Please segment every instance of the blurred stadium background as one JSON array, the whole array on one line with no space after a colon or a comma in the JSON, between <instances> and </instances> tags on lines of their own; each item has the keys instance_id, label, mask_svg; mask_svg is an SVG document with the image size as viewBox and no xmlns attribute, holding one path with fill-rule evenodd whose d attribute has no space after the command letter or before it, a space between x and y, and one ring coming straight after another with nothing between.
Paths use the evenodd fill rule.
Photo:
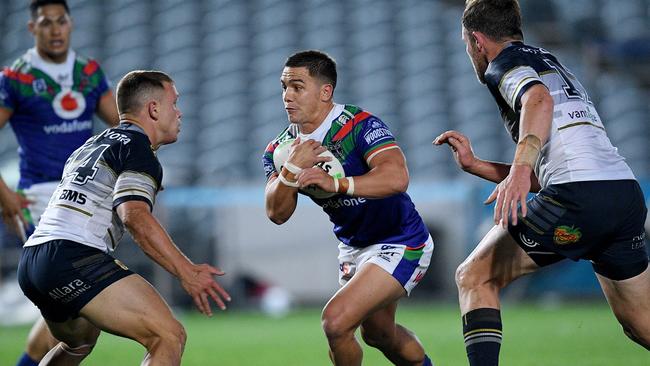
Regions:
<instances>
[{"instance_id":1,"label":"blurred stadium background","mask_svg":"<svg viewBox=\"0 0 650 366\"><path fill-rule=\"evenodd\" d=\"M459 172L447 148L434 148L430 143L440 132L454 128L470 136L478 157L509 162L514 150L490 94L477 80L460 38L460 21L464 0L122 0L100 1L68 0L74 22L72 48L99 61L113 82L132 69L160 68L172 75L182 96L183 130L178 143L161 149L159 156L165 169L164 190L159 196L156 213L177 243L194 261L215 263L228 273L222 280L234 298L232 309L262 308L280 315L290 306L322 305L337 288L337 244L326 216L309 199L301 199L298 211L287 224L277 227L265 218L263 196L265 180L260 158L265 146L286 124L279 79L285 57L298 50L312 48L324 50L338 60L339 78L335 101L356 104L380 116L396 134L410 167L411 183L409 191L437 243L432 266L410 302L456 302L453 272L490 226L491 208L481 204L494 186ZM643 184L646 197L650 197L650 104L650 0L521 0L526 42L550 49L584 83L601 116L611 138ZM605 302L588 263L561 263L515 283L505 294L507 300L559 304L569 300ZM8 65L34 43L25 26L29 17L26 0L1 0L0 5L0 64ZM126 238L114 254L151 281L175 308L189 308L190 302L176 281L142 255L136 245ZM18 179L17 145L9 126L0 131L0 174L12 186ZM11 284L19 251L18 240L2 231L0 242L0 276ZM7 292L0 292L0 323L29 322L34 310L17 311L20 300Z\"/></svg>"}]
</instances>

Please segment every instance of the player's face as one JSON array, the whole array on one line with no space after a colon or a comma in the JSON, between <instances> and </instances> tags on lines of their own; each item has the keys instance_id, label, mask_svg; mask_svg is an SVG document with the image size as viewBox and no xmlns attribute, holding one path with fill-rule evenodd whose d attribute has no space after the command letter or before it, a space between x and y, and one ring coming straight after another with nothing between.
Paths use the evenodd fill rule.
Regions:
<instances>
[{"instance_id":1,"label":"player's face","mask_svg":"<svg viewBox=\"0 0 650 366\"><path fill-rule=\"evenodd\" d=\"M466 46L466 51L470 59L478 79L482 84L486 84L485 77L485 73L488 66L488 62L486 56L479 51L476 42L475 38L469 33L465 27L463 27L462 32L462 38Z\"/></svg>"},{"instance_id":2,"label":"player's face","mask_svg":"<svg viewBox=\"0 0 650 366\"><path fill-rule=\"evenodd\" d=\"M69 47L70 40L70 36L72 29L72 21L70 17L66 12L64 6L59 4L51 4L38 7L35 19L30 20L28 24L30 32L34 35L36 48L40 56L46 60L51 62L60 63L65 61Z\"/></svg>"},{"instance_id":3,"label":"player's face","mask_svg":"<svg viewBox=\"0 0 650 366\"><path fill-rule=\"evenodd\" d=\"M321 93L321 87L324 85L318 79L309 75L309 70L305 67L285 67L282 72L281 81L283 91L283 95L284 106L288 116L289 121L300 125L308 123L316 124L322 121L316 120L320 117Z\"/></svg>"},{"instance_id":4,"label":"player's face","mask_svg":"<svg viewBox=\"0 0 650 366\"><path fill-rule=\"evenodd\" d=\"M181 119L182 114L177 105L179 95L174 84L164 82L165 88L160 101L159 131L160 141L161 144L168 144L176 141L180 132Z\"/></svg>"}]
</instances>

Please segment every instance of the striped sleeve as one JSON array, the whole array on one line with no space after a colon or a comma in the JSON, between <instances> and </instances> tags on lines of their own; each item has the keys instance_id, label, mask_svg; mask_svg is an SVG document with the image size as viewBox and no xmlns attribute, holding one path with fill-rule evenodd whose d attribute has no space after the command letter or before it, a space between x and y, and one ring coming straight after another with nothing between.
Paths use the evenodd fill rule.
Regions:
<instances>
[{"instance_id":1,"label":"striped sleeve","mask_svg":"<svg viewBox=\"0 0 650 366\"><path fill-rule=\"evenodd\" d=\"M537 72L531 66L517 66L504 73L499 83L498 88L499 92L503 98L513 110L517 110L522 95L532 84L541 83L542 82Z\"/></svg>"},{"instance_id":2,"label":"striped sleeve","mask_svg":"<svg viewBox=\"0 0 650 366\"><path fill-rule=\"evenodd\" d=\"M9 76L10 70L6 67L0 75L0 107L3 108L13 110L15 105L12 88L11 90Z\"/></svg>"},{"instance_id":3,"label":"striped sleeve","mask_svg":"<svg viewBox=\"0 0 650 366\"><path fill-rule=\"evenodd\" d=\"M121 149L114 159L107 161L110 165L115 166L114 170L117 174L117 178L113 190L113 208L127 201L136 200L146 202L152 211L155 201L155 197L161 186L162 178L162 168L158 160L151 149L145 136L133 133L134 140Z\"/></svg>"},{"instance_id":4,"label":"striped sleeve","mask_svg":"<svg viewBox=\"0 0 650 366\"><path fill-rule=\"evenodd\" d=\"M145 173L132 171L124 171L118 177L113 192L113 208L124 202L134 200L146 202L152 210L155 199L155 195L157 191L157 184L153 178Z\"/></svg>"},{"instance_id":5,"label":"striped sleeve","mask_svg":"<svg viewBox=\"0 0 650 366\"><path fill-rule=\"evenodd\" d=\"M366 162L369 163L376 156L382 152L392 149L399 148L392 133L384 122L371 115L363 122L363 126L357 137L357 146L359 146Z\"/></svg>"}]
</instances>

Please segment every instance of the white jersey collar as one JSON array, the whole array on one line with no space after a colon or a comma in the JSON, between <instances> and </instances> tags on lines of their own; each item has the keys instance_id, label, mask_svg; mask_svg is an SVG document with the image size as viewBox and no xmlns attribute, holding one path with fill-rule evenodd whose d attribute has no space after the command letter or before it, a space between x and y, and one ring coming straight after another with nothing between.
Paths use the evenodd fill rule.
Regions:
<instances>
[{"instance_id":1,"label":"white jersey collar","mask_svg":"<svg viewBox=\"0 0 650 366\"><path fill-rule=\"evenodd\" d=\"M61 85L62 89L70 89L73 84L73 68L76 55L75 51L71 47L68 51L66 59L63 63L54 63L46 61L40 56L35 48L32 48L27 51L27 61L34 67L44 72L60 85Z\"/></svg>"},{"instance_id":2,"label":"white jersey collar","mask_svg":"<svg viewBox=\"0 0 650 366\"><path fill-rule=\"evenodd\" d=\"M325 137L331 126L333 121L343 112L344 106L345 105L334 103L334 106L316 130L309 134L298 133L298 137L303 141L310 139L314 139L316 141L322 142Z\"/></svg>"}]
</instances>

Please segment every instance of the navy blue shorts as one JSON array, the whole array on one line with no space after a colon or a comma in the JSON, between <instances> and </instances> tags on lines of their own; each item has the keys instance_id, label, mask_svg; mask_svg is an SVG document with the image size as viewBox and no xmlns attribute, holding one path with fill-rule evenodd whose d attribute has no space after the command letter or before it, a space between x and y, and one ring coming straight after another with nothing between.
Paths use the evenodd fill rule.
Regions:
<instances>
[{"instance_id":1,"label":"navy blue shorts","mask_svg":"<svg viewBox=\"0 0 650 366\"><path fill-rule=\"evenodd\" d=\"M527 202L528 212L526 218L519 217L517 226L508 225L509 232L525 252L540 266L545 266L567 258L576 261L580 259L590 260L596 272L612 280L622 280L631 278L643 272L648 267L648 254L646 250L644 224L647 212L644 196L636 180L614 180L612 181L597 181L575 182L550 186L542 190L534 197Z\"/></svg>"},{"instance_id":2,"label":"navy blue shorts","mask_svg":"<svg viewBox=\"0 0 650 366\"><path fill-rule=\"evenodd\" d=\"M80 310L104 289L113 283L134 273L118 260L98 249L67 240L54 240L39 245L23 248L18 270L18 281L23 292L40 310L45 319L56 322L61 322L78 317Z\"/></svg>"}]
</instances>

